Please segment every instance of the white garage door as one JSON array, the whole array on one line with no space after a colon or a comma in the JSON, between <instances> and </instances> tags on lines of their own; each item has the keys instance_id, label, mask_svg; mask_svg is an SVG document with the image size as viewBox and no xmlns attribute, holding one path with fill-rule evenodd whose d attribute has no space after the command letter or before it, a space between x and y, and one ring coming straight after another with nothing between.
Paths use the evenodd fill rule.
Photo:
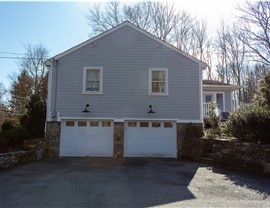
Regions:
<instances>
[{"instance_id":1,"label":"white garage door","mask_svg":"<svg viewBox=\"0 0 270 208\"><path fill-rule=\"evenodd\" d=\"M129 121L125 122L124 143L124 156L127 157L169 157L176 158L177 156L176 128L176 123L167 121Z\"/></svg>"},{"instance_id":2,"label":"white garage door","mask_svg":"<svg viewBox=\"0 0 270 208\"><path fill-rule=\"evenodd\" d=\"M113 156L113 121L100 121L94 120L88 121L84 121L64 120L61 124L61 128L60 151L60 156L88 156L109 157Z\"/></svg>"}]
</instances>

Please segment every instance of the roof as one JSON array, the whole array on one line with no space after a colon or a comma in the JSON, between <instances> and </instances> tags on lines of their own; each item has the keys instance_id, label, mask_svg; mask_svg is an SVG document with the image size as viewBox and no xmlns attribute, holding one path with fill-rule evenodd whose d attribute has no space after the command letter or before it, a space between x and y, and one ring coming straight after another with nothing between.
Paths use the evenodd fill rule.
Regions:
<instances>
[{"instance_id":1,"label":"roof","mask_svg":"<svg viewBox=\"0 0 270 208\"><path fill-rule=\"evenodd\" d=\"M136 26L128 21L126 21L114 27L109 30L98 35L69 49L49 59L48 61L53 60L51 59L57 60L83 47L92 43L105 36L126 26L128 26L145 35L157 42L173 50L183 56L199 64L199 65L201 69L205 69L207 66L207 64L192 56L178 49L172 45L166 42L161 40L148 32Z\"/></svg>"},{"instance_id":2,"label":"roof","mask_svg":"<svg viewBox=\"0 0 270 208\"><path fill-rule=\"evenodd\" d=\"M203 80L203 89L206 90L213 90L213 91L217 90L234 91L238 90L242 87L238 85L233 85L214 80Z\"/></svg>"},{"instance_id":3,"label":"roof","mask_svg":"<svg viewBox=\"0 0 270 208\"><path fill-rule=\"evenodd\" d=\"M230 85L230 84L218 81L214 80L203 80L203 84L206 85Z\"/></svg>"}]
</instances>

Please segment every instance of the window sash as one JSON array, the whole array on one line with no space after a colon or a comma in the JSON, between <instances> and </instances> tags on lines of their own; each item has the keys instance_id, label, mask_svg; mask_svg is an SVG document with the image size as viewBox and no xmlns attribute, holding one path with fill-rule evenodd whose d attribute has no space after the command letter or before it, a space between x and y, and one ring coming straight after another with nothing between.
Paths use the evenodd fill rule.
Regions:
<instances>
[{"instance_id":1,"label":"window sash","mask_svg":"<svg viewBox=\"0 0 270 208\"><path fill-rule=\"evenodd\" d=\"M103 71L102 67L84 67L84 71L83 90L83 94L101 94L102 92L102 81Z\"/></svg>"},{"instance_id":2,"label":"window sash","mask_svg":"<svg viewBox=\"0 0 270 208\"><path fill-rule=\"evenodd\" d=\"M152 95L167 95L168 93L168 69L162 68L150 68L149 71L149 94Z\"/></svg>"}]
</instances>

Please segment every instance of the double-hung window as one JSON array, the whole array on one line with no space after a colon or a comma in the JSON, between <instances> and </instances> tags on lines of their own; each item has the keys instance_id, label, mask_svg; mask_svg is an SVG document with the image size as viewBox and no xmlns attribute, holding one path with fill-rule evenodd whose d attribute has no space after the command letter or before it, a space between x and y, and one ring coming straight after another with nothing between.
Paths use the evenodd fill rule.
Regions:
<instances>
[{"instance_id":1,"label":"double-hung window","mask_svg":"<svg viewBox=\"0 0 270 208\"><path fill-rule=\"evenodd\" d=\"M103 68L101 67L84 67L83 86L83 94L102 94L102 84L103 72Z\"/></svg>"},{"instance_id":2,"label":"double-hung window","mask_svg":"<svg viewBox=\"0 0 270 208\"><path fill-rule=\"evenodd\" d=\"M150 68L149 71L149 95L168 95L168 69L164 68Z\"/></svg>"}]
</instances>

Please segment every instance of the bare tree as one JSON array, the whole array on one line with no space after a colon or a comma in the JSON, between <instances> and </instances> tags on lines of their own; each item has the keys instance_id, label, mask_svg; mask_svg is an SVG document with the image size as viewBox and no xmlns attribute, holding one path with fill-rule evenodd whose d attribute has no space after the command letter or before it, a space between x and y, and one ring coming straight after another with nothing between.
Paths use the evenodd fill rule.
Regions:
<instances>
[{"instance_id":1,"label":"bare tree","mask_svg":"<svg viewBox=\"0 0 270 208\"><path fill-rule=\"evenodd\" d=\"M94 33L100 33L106 31L111 28L127 20L139 27L146 30L152 34L165 41L170 41L174 28L178 27L181 19L181 13L175 9L174 4L169 3L151 2L142 2L136 3L132 5L122 5L118 2L108 2L103 10L99 4L89 9L89 13L85 16L88 20L88 24L91 26Z\"/></svg>"},{"instance_id":2,"label":"bare tree","mask_svg":"<svg viewBox=\"0 0 270 208\"><path fill-rule=\"evenodd\" d=\"M171 41L175 42L176 47L181 50L189 54L192 48L192 47L190 43L192 40L192 32L194 19L190 14L185 11L182 11L180 21L178 27L175 27L173 31L173 40Z\"/></svg>"},{"instance_id":3,"label":"bare tree","mask_svg":"<svg viewBox=\"0 0 270 208\"><path fill-rule=\"evenodd\" d=\"M217 48L217 56L219 61L217 69L220 81L225 82L231 84L242 85L244 78L246 66L246 55L245 57L246 52L245 45L241 42L239 32L235 30L236 26L236 22L232 27L225 24L222 20L219 28L216 42ZM236 105L242 102L242 89L240 89L236 95Z\"/></svg>"},{"instance_id":4,"label":"bare tree","mask_svg":"<svg viewBox=\"0 0 270 208\"><path fill-rule=\"evenodd\" d=\"M88 20L88 24L92 29L94 33L94 34L103 32L108 30L124 21L122 14L122 11L121 6L119 2L108 2L103 10L100 4L96 4L93 6L94 7L89 9L89 14L85 16Z\"/></svg>"},{"instance_id":5,"label":"bare tree","mask_svg":"<svg viewBox=\"0 0 270 208\"><path fill-rule=\"evenodd\" d=\"M254 3L248 2L237 8L243 14L239 18L243 21L239 28L241 39L245 44L248 48L252 59L256 61L264 63L268 65L270 64L270 21L269 23L270 15L270 1L259 1Z\"/></svg>"},{"instance_id":6,"label":"bare tree","mask_svg":"<svg viewBox=\"0 0 270 208\"><path fill-rule=\"evenodd\" d=\"M47 69L45 65L45 61L47 60L49 52L47 48L41 44L33 45L29 44L25 46L26 53L25 51L25 58L17 62L20 71L26 71L28 75L32 78L33 82L33 86L32 93L36 95L40 95L40 96L43 101L46 97L46 91L44 91L44 87L47 83Z\"/></svg>"},{"instance_id":7,"label":"bare tree","mask_svg":"<svg viewBox=\"0 0 270 208\"><path fill-rule=\"evenodd\" d=\"M4 95L5 95L7 91L3 83L1 81L0 83L0 104L1 106L4 102L4 101L3 98L4 100Z\"/></svg>"},{"instance_id":8,"label":"bare tree","mask_svg":"<svg viewBox=\"0 0 270 208\"><path fill-rule=\"evenodd\" d=\"M174 28L177 28L180 23L181 17L181 13L175 9L174 4L171 4L167 3L163 4L159 2L153 2L152 5L151 14L152 24L151 28L152 34L153 34L162 40L167 41L169 41L169 37L171 33L172 33Z\"/></svg>"},{"instance_id":9,"label":"bare tree","mask_svg":"<svg viewBox=\"0 0 270 208\"><path fill-rule=\"evenodd\" d=\"M150 28L151 24L151 17L152 3L150 2L142 2L132 5L124 5L123 8L124 19L129 21L136 25L137 26L145 30L147 30Z\"/></svg>"},{"instance_id":10,"label":"bare tree","mask_svg":"<svg viewBox=\"0 0 270 208\"><path fill-rule=\"evenodd\" d=\"M193 18L186 13L183 12L181 16L181 22L178 27L174 30L174 39L176 43L178 48L191 55L208 64L207 70L204 71L204 76L208 79L212 79L212 43L209 32L206 20Z\"/></svg>"}]
</instances>

